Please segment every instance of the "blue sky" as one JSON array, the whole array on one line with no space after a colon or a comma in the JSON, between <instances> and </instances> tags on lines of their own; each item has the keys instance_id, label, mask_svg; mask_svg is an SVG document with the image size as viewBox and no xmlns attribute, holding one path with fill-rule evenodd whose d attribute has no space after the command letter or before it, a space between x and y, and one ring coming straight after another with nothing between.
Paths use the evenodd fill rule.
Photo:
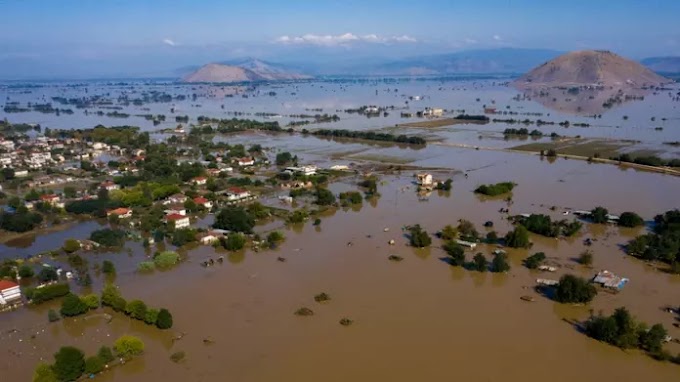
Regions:
<instances>
[{"instance_id":1,"label":"blue sky","mask_svg":"<svg viewBox=\"0 0 680 382\"><path fill-rule=\"evenodd\" d=\"M340 55L347 57L396 57L502 47L544 48L557 50L608 49L632 58L663 55L680 55L680 0L553 1L533 0L421 1L307 1L285 0L274 1L194 0L0 0L0 69L4 76L23 76L38 72L57 75L76 69L85 74L153 74L184 66L247 56L289 61L294 57L301 60Z\"/></svg>"}]
</instances>

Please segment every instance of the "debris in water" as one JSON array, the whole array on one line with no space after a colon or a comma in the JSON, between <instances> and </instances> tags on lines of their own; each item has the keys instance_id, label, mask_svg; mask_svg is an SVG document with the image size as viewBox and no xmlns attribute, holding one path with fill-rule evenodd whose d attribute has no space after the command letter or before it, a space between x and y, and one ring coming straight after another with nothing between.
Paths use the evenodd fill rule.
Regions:
<instances>
[{"instance_id":1,"label":"debris in water","mask_svg":"<svg viewBox=\"0 0 680 382\"><path fill-rule=\"evenodd\" d=\"M295 311L295 315L302 316L313 316L314 314L314 312L310 309L306 307L302 307Z\"/></svg>"},{"instance_id":2,"label":"debris in water","mask_svg":"<svg viewBox=\"0 0 680 382\"><path fill-rule=\"evenodd\" d=\"M403 257L396 255L391 255L387 258L391 261L399 262L403 260Z\"/></svg>"},{"instance_id":3,"label":"debris in water","mask_svg":"<svg viewBox=\"0 0 680 382\"><path fill-rule=\"evenodd\" d=\"M339 322L340 324L344 326L348 326L352 325L354 321L350 319L346 318L342 318Z\"/></svg>"},{"instance_id":4,"label":"debris in water","mask_svg":"<svg viewBox=\"0 0 680 382\"><path fill-rule=\"evenodd\" d=\"M320 303L329 301L331 299L329 295L326 293L322 292L322 293L315 295L314 298L315 301Z\"/></svg>"}]
</instances>

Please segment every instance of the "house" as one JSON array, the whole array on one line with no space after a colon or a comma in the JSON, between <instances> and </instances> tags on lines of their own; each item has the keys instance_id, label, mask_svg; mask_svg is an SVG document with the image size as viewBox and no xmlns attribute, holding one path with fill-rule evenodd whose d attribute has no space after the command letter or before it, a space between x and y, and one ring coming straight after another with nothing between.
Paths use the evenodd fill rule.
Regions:
<instances>
[{"instance_id":1,"label":"house","mask_svg":"<svg viewBox=\"0 0 680 382\"><path fill-rule=\"evenodd\" d=\"M187 214L186 208L181 204L176 204L172 205L169 205L167 209L164 210L165 214L168 215L172 215L174 214L184 216Z\"/></svg>"},{"instance_id":2,"label":"house","mask_svg":"<svg viewBox=\"0 0 680 382\"><path fill-rule=\"evenodd\" d=\"M592 281L606 288L621 290L629 280L629 279L618 276L607 270L602 270L594 277Z\"/></svg>"},{"instance_id":3,"label":"house","mask_svg":"<svg viewBox=\"0 0 680 382\"><path fill-rule=\"evenodd\" d=\"M100 187L108 191L116 190L120 189L120 186L112 181L110 180L108 180L101 183Z\"/></svg>"},{"instance_id":4,"label":"house","mask_svg":"<svg viewBox=\"0 0 680 382\"><path fill-rule=\"evenodd\" d=\"M330 167L331 170L338 171L347 171L349 170L349 166L345 165L334 165Z\"/></svg>"},{"instance_id":5,"label":"house","mask_svg":"<svg viewBox=\"0 0 680 382\"><path fill-rule=\"evenodd\" d=\"M6 280L0 280L0 306L5 305L13 301L21 299L21 292L20 288L18 284L14 282Z\"/></svg>"},{"instance_id":6,"label":"house","mask_svg":"<svg viewBox=\"0 0 680 382\"><path fill-rule=\"evenodd\" d=\"M485 108L484 109L484 113L487 114L496 114L496 108L492 107L487 107Z\"/></svg>"},{"instance_id":7,"label":"house","mask_svg":"<svg viewBox=\"0 0 680 382\"><path fill-rule=\"evenodd\" d=\"M122 208L111 209L113 210L107 210L107 217L112 216L116 216L121 219L129 218L132 217L132 210L128 208L124 208L120 207Z\"/></svg>"},{"instance_id":8,"label":"house","mask_svg":"<svg viewBox=\"0 0 680 382\"><path fill-rule=\"evenodd\" d=\"M439 117L443 115L443 109L441 108L434 108L426 107L424 111L422 113L423 116L435 117Z\"/></svg>"},{"instance_id":9,"label":"house","mask_svg":"<svg viewBox=\"0 0 680 382\"><path fill-rule=\"evenodd\" d=\"M228 189L226 193L227 197L227 201L238 201L250 198L251 196L250 192L244 189L243 189L236 187L232 187Z\"/></svg>"},{"instance_id":10,"label":"house","mask_svg":"<svg viewBox=\"0 0 680 382\"><path fill-rule=\"evenodd\" d=\"M311 165L307 165L309 166L293 167L287 167L285 171L292 173L296 173L308 176L311 175L315 175L317 171L317 166Z\"/></svg>"},{"instance_id":11,"label":"house","mask_svg":"<svg viewBox=\"0 0 680 382\"><path fill-rule=\"evenodd\" d=\"M419 186L425 188L432 187L434 184L433 178L431 174L427 173L418 173L420 174L416 174L416 181Z\"/></svg>"},{"instance_id":12,"label":"house","mask_svg":"<svg viewBox=\"0 0 680 382\"><path fill-rule=\"evenodd\" d=\"M192 182L196 185L205 185L207 182L207 178L202 176L198 176L200 177L194 177L192 180Z\"/></svg>"},{"instance_id":13,"label":"house","mask_svg":"<svg viewBox=\"0 0 680 382\"><path fill-rule=\"evenodd\" d=\"M247 166L251 166L255 164L255 162L253 158L251 157L245 157L243 158L239 158L237 161L238 165L243 167Z\"/></svg>"},{"instance_id":14,"label":"house","mask_svg":"<svg viewBox=\"0 0 680 382\"><path fill-rule=\"evenodd\" d=\"M40 198L41 202L47 203L51 205L55 205L59 203L60 199L59 195L53 194L44 194L46 195L41 195Z\"/></svg>"},{"instance_id":15,"label":"house","mask_svg":"<svg viewBox=\"0 0 680 382\"><path fill-rule=\"evenodd\" d=\"M166 224L173 224L175 229L179 229L189 227L190 225L190 220L188 216L177 214L171 214L166 216L164 220L165 220Z\"/></svg>"},{"instance_id":16,"label":"house","mask_svg":"<svg viewBox=\"0 0 680 382\"><path fill-rule=\"evenodd\" d=\"M14 174L14 176L19 178L20 177L27 177L28 175L28 171L26 170L16 170Z\"/></svg>"},{"instance_id":17,"label":"house","mask_svg":"<svg viewBox=\"0 0 680 382\"><path fill-rule=\"evenodd\" d=\"M170 196L165 200L163 204L180 204L184 203L188 199L184 194L178 193Z\"/></svg>"},{"instance_id":18,"label":"house","mask_svg":"<svg viewBox=\"0 0 680 382\"><path fill-rule=\"evenodd\" d=\"M197 234L197 238L200 243L204 245L211 245L219 240L223 235L220 233L213 231L208 231L210 232L205 232Z\"/></svg>"},{"instance_id":19,"label":"house","mask_svg":"<svg viewBox=\"0 0 680 382\"><path fill-rule=\"evenodd\" d=\"M193 200L197 205L202 206L207 209L212 209L213 205L211 201L203 197L195 197Z\"/></svg>"}]
</instances>

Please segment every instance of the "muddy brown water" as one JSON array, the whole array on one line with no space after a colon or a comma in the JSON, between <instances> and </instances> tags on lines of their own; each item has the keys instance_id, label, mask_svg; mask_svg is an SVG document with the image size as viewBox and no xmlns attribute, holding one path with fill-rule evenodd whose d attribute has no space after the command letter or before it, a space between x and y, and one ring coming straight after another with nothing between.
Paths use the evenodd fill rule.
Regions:
<instances>
[{"instance_id":1,"label":"muddy brown water","mask_svg":"<svg viewBox=\"0 0 680 382\"><path fill-rule=\"evenodd\" d=\"M672 326L673 318L660 307L679 303L680 279L624 255L618 246L642 231L587 224L577 238L560 240L531 236L535 244L531 250L510 250L511 270L508 274L479 273L451 267L440 259L445 256L436 238L432 249L417 250L409 247L401 229L405 225L419 223L432 233L463 218L473 221L482 233L484 221L491 220L501 235L511 227L497 210L508 205L500 198L480 198L471 192L478 184L510 180L520 184L513 193L512 213L538 212L561 218L562 206L585 210L601 204L616 213L634 209L648 220L660 212L679 206L680 178L562 160L550 164L535 157L501 152L480 152L431 146L418 154L417 166L444 166L469 173L469 178L455 172L453 190L447 193L433 192L427 201L418 201L410 172L381 178L380 199L356 208L326 213L319 228L310 223L285 229L287 239L276 251L231 253L223 265L203 269L198 262L218 255L209 246L189 250L186 261L171 271L140 275L133 270L146 254L138 243L130 244L132 254L91 254L90 262L113 259L119 272L115 279L127 299L140 298L155 307L166 307L174 314L174 329L163 332L114 313L111 324L100 318L75 318L48 325L46 313L53 303L0 314L0 374L5 381L28 381L36 364L67 344L77 345L90 353L125 333L141 336L148 348L143 356L96 378L103 380L149 381L271 381L424 380L511 381L635 380L676 381L680 372L678 365L660 363L635 351L626 352L590 339L577 331L569 321L585 319L591 310L607 312L626 305L636 317L649 323L663 323L673 337L680 337L680 331ZM589 278L597 269L609 269L632 280L620 294L600 293L591 305L583 307L563 306L538 295L532 304L518 298L530 294L536 277L556 278L569 271ZM555 274L540 274L521 267L522 258L541 250L563 267ZM598 239L591 248L595 254L593 269L585 269L572 260L585 248L581 242L587 237ZM322 305L313 301L314 294L326 291L333 300ZM293 312L304 305L314 310L313 317L296 317ZM186 351L186 360L175 365L168 356L177 351ZM336 191L354 188L351 177L332 187ZM372 149L383 155L401 152L396 148ZM387 261L390 253L405 257L401 263ZM338 324L344 316L355 321L349 328ZM95 275L95 292L99 290L103 277ZM491 259L492 246L478 249ZM680 352L679 345L666 346L674 355ZM274 222L257 229L261 231L278 227ZM174 344L171 338L181 332L186 335Z\"/></svg>"}]
</instances>

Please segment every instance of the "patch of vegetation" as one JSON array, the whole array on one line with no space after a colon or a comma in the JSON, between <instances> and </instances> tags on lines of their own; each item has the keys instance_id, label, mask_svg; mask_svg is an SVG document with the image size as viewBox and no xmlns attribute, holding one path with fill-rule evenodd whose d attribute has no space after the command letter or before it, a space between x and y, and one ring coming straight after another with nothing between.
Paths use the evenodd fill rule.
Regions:
<instances>
[{"instance_id":1,"label":"patch of vegetation","mask_svg":"<svg viewBox=\"0 0 680 382\"><path fill-rule=\"evenodd\" d=\"M517 217L515 221L527 228L528 231L547 237L557 237L562 235L567 237L572 236L578 232L582 227L582 223L576 220L571 221L563 220L553 222L549 216L541 214L532 214L527 217Z\"/></svg>"},{"instance_id":2,"label":"patch of vegetation","mask_svg":"<svg viewBox=\"0 0 680 382\"><path fill-rule=\"evenodd\" d=\"M426 140L423 138L415 136L400 135L396 136L388 133L382 133L371 131L345 130L341 130L337 129L333 130L324 129L320 129L312 132L312 135L323 137L331 137L353 139L357 139L379 141L400 143L418 145L426 145Z\"/></svg>"},{"instance_id":3,"label":"patch of vegetation","mask_svg":"<svg viewBox=\"0 0 680 382\"><path fill-rule=\"evenodd\" d=\"M524 265L529 269L536 269L545 261L546 257L545 253L541 252L537 252L524 260Z\"/></svg>"},{"instance_id":4,"label":"patch of vegetation","mask_svg":"<svg viewBox=\"0 0 680 382\"><path fill-rule=\"evenodd\" d=\"M561 303L589 303L597 294L597 290L589 281L580 277L568 274L561 277L555 291L555 300Z\"/></svg>"},{"instance_id":5,"label":"patch of vegetation","mask_svg":"<svg viewBox=\"0 0 680 382\"><path fill-rule=\"evenodd\" d=\"M508 193L512 191L516 185L515 183L511 182L503 182L494 184L486 185L481 185L473 192L489 196L496 196Z\"/></svg>"},{"instance_id":6,"label":"patch of vegetation","mask_svg":"<svg viewBox=\"0 0 680 382\"><path fill-rule=\"evenodd\" d=\"M529 233L526 227L522 225L518 225L511 231L506 234L505 239L505 245L512 248L528 248L531 246L531 242L529 240Z\"/></svg>"},{"instance_id":7,"label":"patch of vegetation","mask_svg":"<svg viewBox=\"0 0 680 382\"><path fill-rule=\"evenodd\" d=\"M60 297L64 296L70 293L70 288L69 284L63 283L47 285L40 288L29 287L25 289L24 294L28 300L33 303L37 304L54 299Z\"/></svg>"},{"instance_id":8,"label":"patch of vegetation","mask_svg":"<svg viewBox=\"0 0 680 382\"><path fill-rule=\"evenodd\" d=\"M310 309L306 307L301 307L295 311L295 315L302 316L313 316L314 314L314 312Z\"/></svg>"},{"instance_id":9,"label":"patch of vegetation","mask_svg":"<svg viewBox=\"0 0 680 382\"><path fill-rule=\"evenodd\" d=\"M323 292L314 296L314 300L319 303L330 301L331 299L329 295L327 293Z\"/></svg>"},{"instance_id":10,"label":"patch of vegetation","mask_svg":"<svg viewBox=\"0 0 680 382\"><path fill-rule=\"evenodd\" d=\"M509 265L507 254L503 253L497 253L492 260L491 265L491 271L497 273L502 273L510 271L510 263Z\"/></svg>"},{"instance_id":11,"label":"patch of vegetation","mask_svg":"<svg viewBox=\"0 0 680 382\"><path fill-rule=\"evenodd\" d=\"M90 240L96 242L104 247L117 248L122 247L125 243L125 232L121 230L115 229L106 228L91 232L90 236Z\"/></svg>"},{"instance_id":12,"label":"patch of vegetation","mask_svg":"<svg viewBox=\"0 0 680 382\"><path fill-rule=\"evenodd\" d=\"M670 210L662 214L655 216L653 232L642 235L632 240L627 244L626 249L627 253L644 260L653 261L660 261L669 264L680 271L677 265L680 265L680 210Z\"/></svg>"},{"instance_id":13,"label":"patch of vegetation","mask_svg":"<svg viewBox=\"0 0 680 382\"><path fill-rule=\"evenodd\" d=\"M612 315L606 316L601 313L596 316L591 317L585 324L585 331L587 335L600 341L605 342L623 349L636 348L640 348L656 358L661 352L667 333L666 329L660 324L656 324L650 327L641 322L639 322L630 314L626 308L622 307L615 310Z\"/></svg>"},{"instance_id":14,"label":"patch of vegetation","mask_svg":"<svg viewBox=\"0 0 680 382\"><path fill-rule=\"evenodd\" d=\"M422 248L427 247L431 245L431 239L428 233L422 229L422 227L418 224L415 225L408 228L410 234L409 238L411 246L418 248Z\"/></svg>"}]
</instances>

